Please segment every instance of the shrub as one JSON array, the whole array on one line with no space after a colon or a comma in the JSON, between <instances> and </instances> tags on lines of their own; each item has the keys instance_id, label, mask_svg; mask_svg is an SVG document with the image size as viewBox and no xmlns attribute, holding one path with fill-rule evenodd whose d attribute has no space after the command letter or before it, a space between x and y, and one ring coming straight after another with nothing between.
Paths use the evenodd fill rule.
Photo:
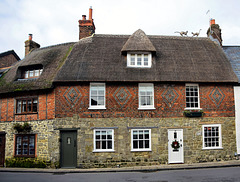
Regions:
<instances>
[{"instance_id":1,"label":"shrub","mask_svg":"<svg viewBox=\"0 0 240 182\"><path fill-rule=\"evenodd\" d=\"M6 167L13 167L30 168L45 168L51 163L49 162L35 158L29 158L19 157L15 157L17 158L12 158L6 159Z\"/></svg>"}]
</instances>

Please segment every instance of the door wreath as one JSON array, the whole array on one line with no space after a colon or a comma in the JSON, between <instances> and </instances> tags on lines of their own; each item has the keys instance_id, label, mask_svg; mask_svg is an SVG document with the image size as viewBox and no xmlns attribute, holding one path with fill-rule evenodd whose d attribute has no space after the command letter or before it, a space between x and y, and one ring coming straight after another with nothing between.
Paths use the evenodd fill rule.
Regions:
<instances>
[{"instance_id":1,"label":"door wreath","mask_svg":"<svg viewBox=\"0 0 240 182\"><path fill-rule=\"evenodd\" d=\"M174 141L173 141L171 145L174 150L176 150L180 148L180 143L176 140Z\"/></svg>"}]
</instances>

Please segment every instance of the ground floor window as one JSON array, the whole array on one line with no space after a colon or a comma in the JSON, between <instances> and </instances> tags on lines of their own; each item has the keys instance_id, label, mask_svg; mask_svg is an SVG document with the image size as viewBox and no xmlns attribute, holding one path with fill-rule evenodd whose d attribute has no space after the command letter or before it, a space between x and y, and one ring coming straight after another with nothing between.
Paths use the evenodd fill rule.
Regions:
<instances>
[{"instance_id":1,"label":"ground floor window","mask_svg":"<svg viewBox=\"0 0 240 182\"><path fill-rule=\"evenodd\" d=\"M15 142L15 156L24 157L35 157L35 135L29 135L25 134L27 135L16 135Z\"/></svg>"},{"instance_id":2,"label":"ground floor window","mask_svg":"<svg viewBox=\"0 0 240 182\"><path fill-rule=\"evenodd\" d=\"M94 132L94 151L103 152L114 151L114 130L112 129L95 129Z\"/></svg>"},{"instance_id":3,"label":"ground floor window","mask_svg":"<svg viewBox=\"0 0 240 182\"><path fill-rule=\"evenodd\" d=\"M131 132L131 150L134 151L151 151L151 129L132 129Z\"/></svg>"},{"instance_id":4,"label":"ground floor window","mask_svg":"<svg viewBox=\"0 0 240 182\"><path fill-rule=\"evenodd\" d=\"M222 148L222 142L221 129L221 125L219 124L216 124L212 125L205 125L201 126L203 127L203 148L205 149L209 149Z\"/></svg>"}]
</instances>

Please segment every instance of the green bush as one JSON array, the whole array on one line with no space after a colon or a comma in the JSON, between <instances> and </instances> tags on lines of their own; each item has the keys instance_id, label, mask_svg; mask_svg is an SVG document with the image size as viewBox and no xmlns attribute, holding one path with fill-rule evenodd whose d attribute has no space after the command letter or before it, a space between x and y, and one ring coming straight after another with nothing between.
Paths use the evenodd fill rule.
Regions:
<instances>
[{"instance_id":1,"label":"green bush","mask_svg":"<svg viewBox=\"0 0 240 182\"><path fill-rule=\"evenodd\" d=\"M13 167L30 168L45 168L51 163L49 162L35 158L31 158L18 157L14 158L6 159L6 167Z\"/></svg>"}]
</instances>

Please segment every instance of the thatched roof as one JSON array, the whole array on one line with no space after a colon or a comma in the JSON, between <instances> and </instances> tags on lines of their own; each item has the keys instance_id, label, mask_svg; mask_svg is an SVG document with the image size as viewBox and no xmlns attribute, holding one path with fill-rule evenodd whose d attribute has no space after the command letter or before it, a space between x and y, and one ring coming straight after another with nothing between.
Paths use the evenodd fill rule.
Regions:
<instances>
[{"instance_id":1,"label":"thatched roof","mask_svg":"<svg viewBox=\"0 0 240 182\"><path fill-rule=\"evenodd\" d=\"M131 36L127 35L95 35L80 40L76 43L68 43L34 50L22 60L15 65L4 75L0 79L0 93L30 90L35 90L52 88L54 83L69 82L162 82L193 82L197 83L206 82L238 83L238 79L233 70L229 61L220 46L215 43L208 38L201 38L169 36L146 36L143 31L139 30ZM152 56L152 64L151 68L139 68L127 67L127 56L125 51L135 52L155 52ZM43 71L38 79L19 80L19 70L25 67L33 67L43 65ZM134 42L139 45L134 46Z\"/></svg>"},{"instance_id":2,"label":"thatched roof","mask_svg":"<svg viewBox=\"0 0 240 182\"><path fill-rule=\"evenodd\" d=\"M87 81L120 82L124 81L133 82L237 82L237 78L232 69L230 64L223 51L222 48L208 38L179 37L173 36L148 36L148 38L156 49L156 52L153 56L152 64L151 68L133 68L127 67L127 58L125 54L121 54L121 51L126 44L130 39L131 36L123 35L93 35L95 36L81 40L75 44L71 53L55 79L56 82L83 81Z\"/></svg>"},{"instance_id":3,"label":"thatched roof","mask_svg":"<svg viewBox=\"0 0 240 182\"><path fill-rule=\"evenodd\" d=\"M30 90L46 89L52 87L52 82L56 74L66 59L71 50L73 43L66 43L68 44L63 44L34 50L21 61L20 61L15 65L1 78L0 83L0 93L1 93ZM20 72L22 68L31 66L33 67L38 65L40 65L43 67L43 71L39 78L37 79L29 79L25 80L19 79L21 74Z\"/></svg>"},{"instance_id":4,"label":"thatched roof","mask_svg":"<svg viewBox=\"0 0 240 182\"><path fill-rule=\"evenodd\" d=\"M156 50L152 43L146 35L140 28L139 30L132 34L124 45L121 51L123 52L134 51L132 52L136 51L139 52L139 51L156 52Z\"/></svg>"}]
</instances>

